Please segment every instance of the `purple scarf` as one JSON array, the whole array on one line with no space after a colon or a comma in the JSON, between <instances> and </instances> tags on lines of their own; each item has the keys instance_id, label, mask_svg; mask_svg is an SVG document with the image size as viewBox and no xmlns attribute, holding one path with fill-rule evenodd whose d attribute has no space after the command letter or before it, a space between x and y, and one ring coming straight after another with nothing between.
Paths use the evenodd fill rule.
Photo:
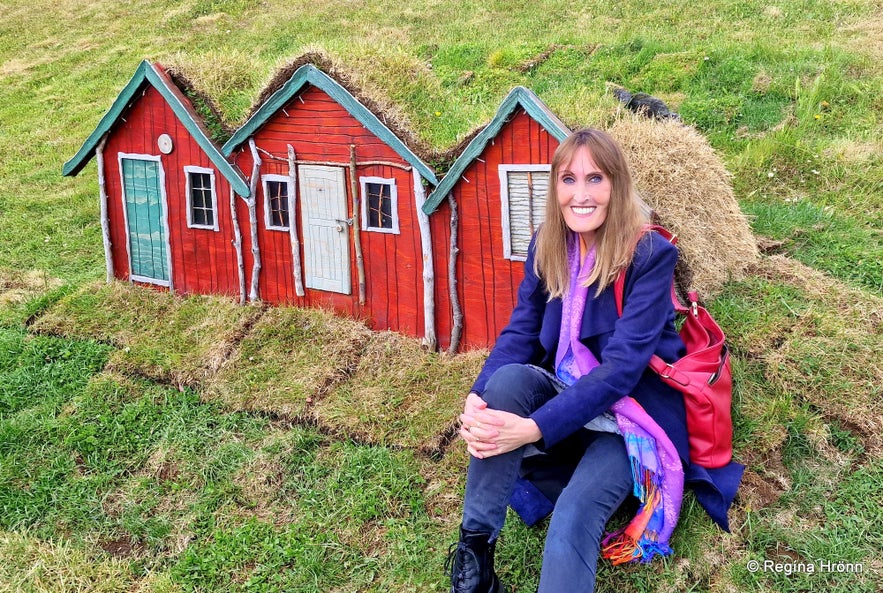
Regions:
<instances>
[{"instance_id":1,"label":"purple scarf","mask_svg":"<svg viewBox=\"0 0 883 593\"><path fill-rule=\"evenodd\" d=\"M602 542L602 555L616 564L635 561L648 562L656 555L666 556L672 553L668 541L677 523L683 494L684 475L680 459L674 446L666 434L636 401L629 396L624 396L611 407L624 440L631 463L634 482L634 494L641 504L634 518L623 528L606 535ZM569 386L600 364L591 351L579 341L579 332L589 290L585 284L595 265L595 247L591 248L581 263L581 239L575 233L568 242L568 261L570 269L569 288L563 299L562 322L556 359L556 375Z\"/></svg>"}]
</instances>

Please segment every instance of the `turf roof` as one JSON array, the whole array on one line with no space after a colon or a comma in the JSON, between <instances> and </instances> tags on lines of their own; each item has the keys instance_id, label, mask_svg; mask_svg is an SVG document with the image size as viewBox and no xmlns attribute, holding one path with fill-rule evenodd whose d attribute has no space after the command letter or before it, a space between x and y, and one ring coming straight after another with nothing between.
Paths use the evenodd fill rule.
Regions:
<instances>
[{"instance_id":1,"label":"turf roof","mask_svg":"<svg viewBox=\"0 0 883 593\"><path fill-rule=\"evenodd\" d=\"M311 63L305 63L297 68L284 83L267 98L260 101L260 105L222 148L224 154L228 156L308 85L316 86L336 101L363 125L388 145L400 156L417 170L423 178L433 185L438 184L438 180L433 170L410 148L381 119L347 88L332 76ZM273 88L277 84L272 82L267 86ZM287 74L287 68L282 75Z\"/></svg>"},{"instance_id":2,"label":"turf roof","mask_svg":"<svg viewBox=\"0 0 883 593\"><path fill-rule=\"evenodd\" d=\"M113 127L143 87L148 84L152 85L164 98L175 114L220 172L230 183L236 193L247 198L250 194L249 188L242 173L226 159L219 149L209 138L182 92L160 68L146 60L141 62L133 76L120 93L92 133L73 157L64 164L62 173L66 176L76 176L94 155L101 140Z\"/></svg>"}]
</instances>

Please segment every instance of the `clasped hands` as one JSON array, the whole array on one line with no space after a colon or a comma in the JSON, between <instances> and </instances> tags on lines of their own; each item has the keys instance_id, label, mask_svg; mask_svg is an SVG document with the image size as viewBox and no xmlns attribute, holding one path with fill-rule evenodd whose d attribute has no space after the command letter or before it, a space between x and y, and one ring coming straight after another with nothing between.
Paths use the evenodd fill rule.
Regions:
<instances>
[{"instance_id":1,"label":"clasped hands","mask_svg":"<svg viewBox=\"0 0 883 593\"><path fill-rule=\"evenodd\" d=\"M481 459L510 452L524 445L538 441L543 436L533 420L508 412L488 408L487 404L478 394L470 393L466 399L463 413L459 416L460 424L460 435L467 444L467 450L472 456Z\"/></svg>"}]
</instances>

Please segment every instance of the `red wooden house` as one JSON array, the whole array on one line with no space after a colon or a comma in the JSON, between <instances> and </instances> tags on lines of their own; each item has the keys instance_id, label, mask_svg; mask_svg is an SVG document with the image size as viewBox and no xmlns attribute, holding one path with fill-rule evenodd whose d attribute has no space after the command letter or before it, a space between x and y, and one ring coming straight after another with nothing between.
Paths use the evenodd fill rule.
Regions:
<instances>
[{"instance_id":1,"label":"red wooden house","mask_svg":"<svg viewBox=\"0 0 883 593\"><path fill-rule=\"evenodd\" d=\"M161 67L144 61L75 156L64 165L63 175L76 175L94 155L98 163L102 227L108 279L113 277L166 287L179 292L237 294L239 290L237 263L230 245L234 235L230 216L234 192L247 198L249 189L241 172L227 160L209 138L189 100Z\"/></svg>"},{"instance_id":2,"label":"red wooden house","mask_svg":"<svg viewBox=\"0 0 883 593\"><path fill-rule=\"evenodd\" d=\"M251 271L251 295L266 301L312 307L324 307L368 321L375 329L390 329L421 338L435 347L435 271L432 250L433 240L428 216L424 213L425 187L438 185L434 173L409 146L336 79L309 63L298 68L254 113L223 147L224 154L250 175L253 200L240 201L237 216L240 221L248 221L249 233L243 232L243 252L246 269Z\"/></svg>"},{"instance_id":3,"label":"red wooden house","mask_svg":"<svg viewBox=\"0 0 883 593\"><path fill-rule=\"evenodd\" d=\"M64 175L76 175L94 155L98 163L103 231L108 275L189 293L214 293L308 307L323 307L368 321L375 329L392 329L444 348L491 346L512 310L530 235L542 219L551 155L569 131L531 91L519 86L506 97L492 121L471 140L440 183L431 168L358 97L330 75L309 63L280 76L273 92L221 149L210 140L201 120L182 91L162 68L144 61L74 158L64 165Z\"/></svg>"},{"instance_id":4,"label":"red wooden house","mask_svg":"<svg viewBox=\"0 0 883 593\"><path fill-rule=\"evenodd\" d=\"M443 247L439 242L436 249L439 270L454 270L449 282L457 290L449 296L438 293L440 328L447 324L440 320L450 315L455 347L459 333L461 349L491 346L508 321L516 300L517 288L523 276L523 264L531 236L544 215L544 202L548 186L551 158L559 143L571 132L534 93L523 87L516 87L503 101L494 118L466 147L425 203L423 209L439 227L442 219L453 220L452 232L446 235L449 244ZM450 199L453 203L457 216L453 219Z\"/></svg>"}]
</instances>

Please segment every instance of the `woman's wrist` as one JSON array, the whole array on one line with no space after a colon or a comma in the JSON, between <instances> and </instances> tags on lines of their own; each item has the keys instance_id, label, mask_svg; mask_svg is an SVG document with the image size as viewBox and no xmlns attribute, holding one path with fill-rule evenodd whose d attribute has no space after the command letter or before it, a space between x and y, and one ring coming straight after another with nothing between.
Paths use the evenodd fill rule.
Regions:
<instances>
[{"instance_id":1,"label":"woman's wrist","mask_svg":"<svg viewBox=\"0 0 883 593\"><path fill-rule=\"evenodd\" d=\"M530 418L524 418L525 444L534 443L542 439L542 434L538 426L534 420Z\"/></svg>"}]
</instances>

